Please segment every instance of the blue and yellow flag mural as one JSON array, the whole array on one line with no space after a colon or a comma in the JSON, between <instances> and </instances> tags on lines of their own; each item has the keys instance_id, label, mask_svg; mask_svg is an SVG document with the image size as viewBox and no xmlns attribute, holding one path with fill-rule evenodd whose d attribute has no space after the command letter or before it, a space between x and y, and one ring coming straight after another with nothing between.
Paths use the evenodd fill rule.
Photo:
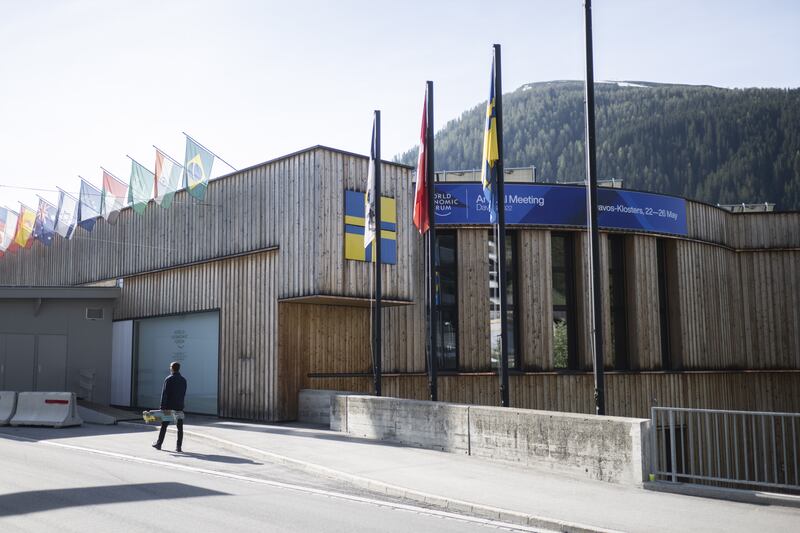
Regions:
<instances>
[{"instance_id":1,"label":"blue and yellow flag mural","mask_svg":"<svg viewBox=\"0 0 800 533\"><path fill-rule=\"evenodd\" d=\"M374 262L373 248L374 242L365 248L364 243L365 211L365 193L346 190L345 195L345 259ZM395 199L381 196L381 258L382 264L397 264L397 228L396 205Z\"/></svg>"},{"instance_id":2,"label":"blue and yellow flag mural","mask_svg":"<svg viewBox=\"0 0 800 533\"><path fill-rule=\"evenodd\" d=\"M495 69L495 63L493 57L491 76L490 91L486 111L486 118L482 159L482 170L481 179L484 191L484 195L490 207L490 222L494 224L498 220L497 201L497 180L495 164L499 158L497 122L496 118Z\"/></svg>"}]
</instances>

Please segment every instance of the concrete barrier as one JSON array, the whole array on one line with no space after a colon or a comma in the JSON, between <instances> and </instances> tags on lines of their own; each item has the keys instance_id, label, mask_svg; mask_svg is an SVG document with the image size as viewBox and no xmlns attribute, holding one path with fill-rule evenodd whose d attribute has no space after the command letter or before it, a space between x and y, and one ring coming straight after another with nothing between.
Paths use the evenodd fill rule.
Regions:
<instances>
[{"instance_id":1,"label":"concrete barrier","mask_svg":"<svg viewBox=\"0 0 800 533\"><path fill-rule=\"evenodd\" d=\"M32 426L44 426L57 428L80 425L82 421L77 412L77 403L75 394L70 392L20 392L18 395L16 412L9 422L13 426L27 425Z\"/></svg>"},{"instance_id":2,"label":"concrete barrier","mask_svg":"<svg viewBox=\"0 0 800 533\"><path fill-rule=\"evenodd\" d=\"M357 437L370 438L421 447L546 468L574 476L628 485L642 486L650 462L647 435L650 420L580 414L455 404L358 395L339 395L331 398L330 428Z\"/></svg>"},{"instance_id":3,"label":"concrete barrier","mask_svg":"<svg viewBox=\"0 0 800 533\"><path fill-rule=\"evenodd\" d=\"M319 424L329 426L330 422L331 399L336 396L354 394L359 394L357 393L329 390L322 390L304 389L300 391L298 399L298 421L311 424Z\"/></svg>"},{"instance_id":4,"label":"concrete barrier","mask_svg":"<svg viewBox=\"0 0 800 533\"><path fill-rule=\"evenodd\" d=\"M9 421L15 412L17 400L17 393L12 391L0 391L0 426L8 425Z\"/></svg>"},{"instance_id":5,"label":"concrete barrier","mask_svg":"<svg viewBox=\"0 0 800 533\"><path fill-rule=\"evenodd\" d=\"M331 412L341 412L343 403L347 414L345 422L347 433L353 436L376 439L455 453L469 454L469 439L468 432L469 424L467 406L455 404L381 397L349 395L335 397L331 404L338 404Z\"/></svg>"},{"instance_id":6,"label":"concrete barrier","mask_svg":"<svg viewBox=\"0 0 800 533\"><path fill-rule=\"evenodd\" d=\"M648 436L649 420L595 415L480 406L470 406L469 413L471 455L544 467L566 474L574 474L608 482L640 486L646 479L649 455Z\"/></svg>"}]
</instances>

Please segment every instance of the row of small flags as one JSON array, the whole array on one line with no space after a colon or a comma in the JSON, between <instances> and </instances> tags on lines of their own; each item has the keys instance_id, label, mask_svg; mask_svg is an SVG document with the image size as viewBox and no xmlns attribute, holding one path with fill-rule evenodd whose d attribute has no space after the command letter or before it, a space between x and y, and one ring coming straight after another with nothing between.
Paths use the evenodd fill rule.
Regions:
<instances>
[{"instance_id":1,"label":"row of small flags","mask_svg":"<svg viewBox=\"0 0 800 533\"><path fill-rule=\"evenodd\" d=\"M77 226L92 232L98 219L102 218L111 224L115 224L120 210L130 205L137 214L143 214L151 199L163 208L169 208L177 191L185 188L191 196L199 200L204 198L214 161L216 155L186 134L186 148L183 166L156 147L155 173L131 158L132 165L129 183L125 183L110 172L102 168L102 190L82 178L78 198L58 187L59 196L57 206L40 197L37 210L20 203L19 213L5 207L0 207L0 255L31 247L37 240L49 246L57 234L66 239L72 239Z\"/></svg>"}]
</instances>

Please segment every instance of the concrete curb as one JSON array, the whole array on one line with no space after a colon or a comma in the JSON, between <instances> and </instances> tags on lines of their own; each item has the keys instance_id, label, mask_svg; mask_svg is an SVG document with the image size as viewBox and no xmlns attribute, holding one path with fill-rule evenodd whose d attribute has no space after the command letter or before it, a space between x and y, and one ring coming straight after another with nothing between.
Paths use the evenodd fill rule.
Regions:
<instances>
[{"instance_id":1,"label":"concrete curb","mask_svg":"<svg viewBox=\"0 0 800 533\"><path fill-rule=\"evenodd\" d=\"M212 441L227 447L242 450L269 458L273 462L337 480L345 481L357 487L394 497L398 497L434 506L449 511L518 525L555 530L567 533L619 533L618 531L604 528L533 515L505 509L488 506L432 494L378 481L333 469L313 463L262 450L192 430L184 430L185 434Z\"/></svg>"},{"instance_id":2,"label":"concrete curb","mask_svg":"<svg viewBox=\"0 0 800 533\"><path fill-rule=\"evenodd\" d=\"M662 481L644 482L643 488L652 491L707 498L759 505L770 505L800 508L800 495L780 494L753 490L735 489L686 483L674 483Z\"/></svg>"}]
</instances>

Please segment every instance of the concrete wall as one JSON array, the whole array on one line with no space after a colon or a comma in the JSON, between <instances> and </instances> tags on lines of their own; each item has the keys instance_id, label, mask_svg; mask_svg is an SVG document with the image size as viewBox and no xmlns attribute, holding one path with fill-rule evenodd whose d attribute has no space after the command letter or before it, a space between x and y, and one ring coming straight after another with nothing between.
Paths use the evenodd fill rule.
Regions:
<instances>
[{"instance_id":1,"label":"concrete wall","mask_svg":"<svg viewBox=\"0 0 800 533\"><path fill-rule=\"evenodd\" d=\"M91 300L43 299L40 303L35 300L0 300L0 362L5 368L19 355L6 347L5 336L30 336L34 349L27 357L33 357L33 361L24 362L24 367L29 368L33 375L21 388L11 381L11 375L0 371L0 381L6 390L42 390L36 380L40 374L39 364L43 364L39 350L43 337L62 336L66 338L66 366L64 380L64 390L98 403L108 404L110 396L111 350L113 300L105 299ZM103 309L103 320L86 320L86 307Z\"/></svg>"},{"instance_id":2,"label":"concrete wall","mask_svg":"<svg viewBox=\"0 0 800 533\"><path fill-rule=\"evenodd\" d=\"M318 424L329 426L331 422L331 401L333 397L340 395L356 394L358 393L330 390L320 390L304 389L299 392L298 403L298 421L303 423Z\"/></svg>"},{"instance_id":3,"label":"concrete wall","mask_svg":"<svg viewBox=\"0 0 800 533\"><path fill-rule=\"evenodd\" d=\"M574 476L628 485L641 485L646 478L649 461L647 434L650 420L506 408L476 406L369 396L342 395L330 396L330 428L356 437L371 438L415 446L546 468Z\"/></svg>"}]
</instances>

